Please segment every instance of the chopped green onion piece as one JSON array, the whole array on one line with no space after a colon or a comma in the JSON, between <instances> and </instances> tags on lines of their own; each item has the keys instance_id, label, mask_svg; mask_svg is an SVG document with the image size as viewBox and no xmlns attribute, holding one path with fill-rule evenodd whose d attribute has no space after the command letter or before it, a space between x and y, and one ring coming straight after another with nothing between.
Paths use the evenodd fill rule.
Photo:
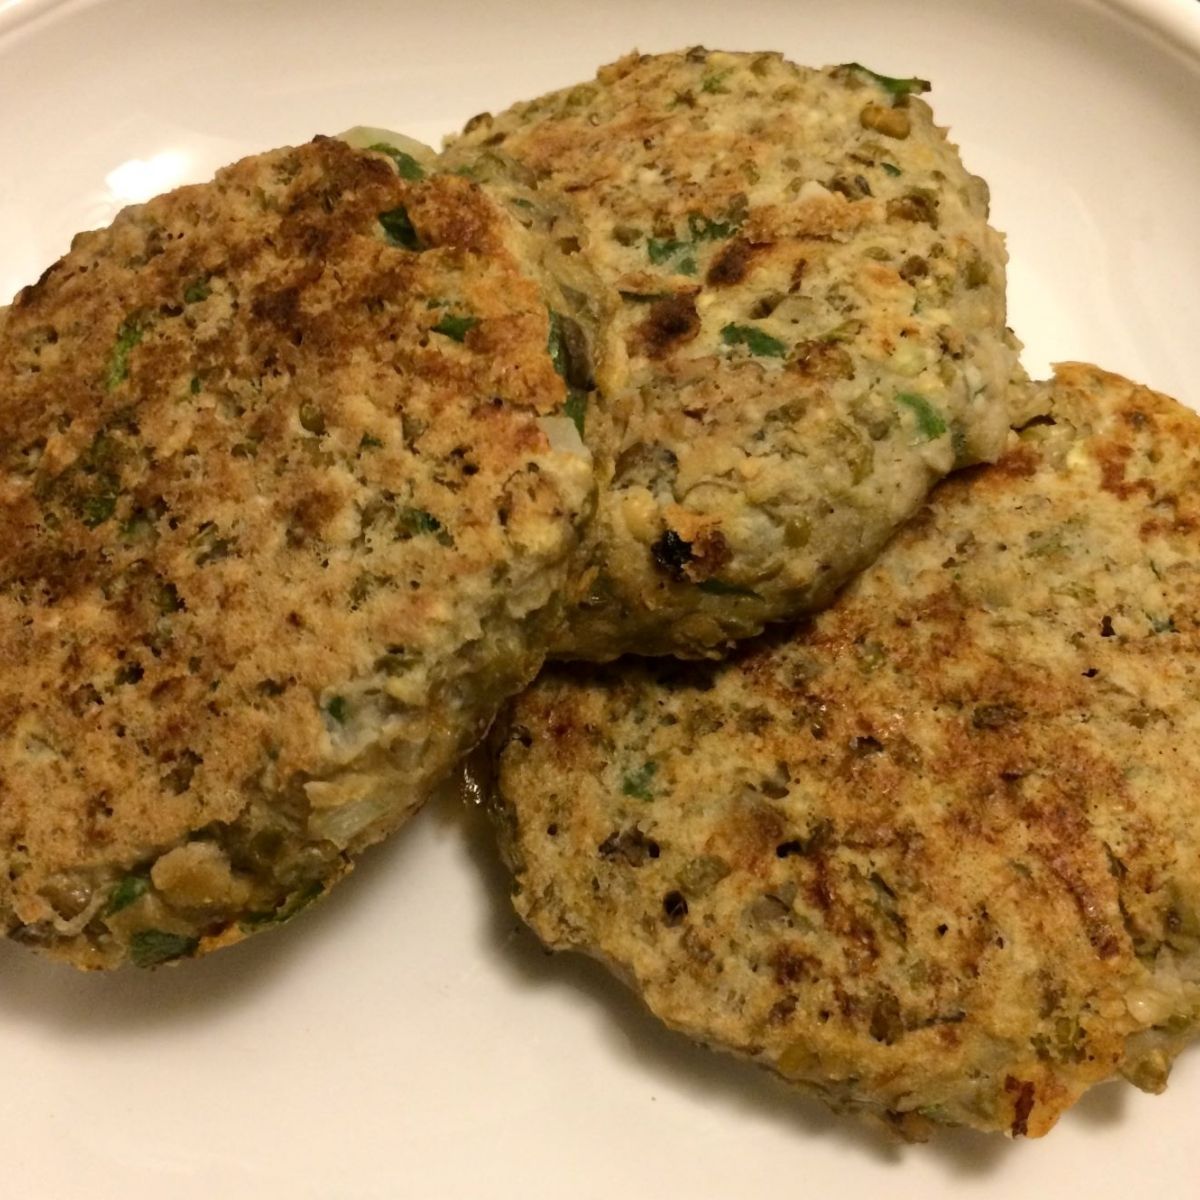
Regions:
<instances>
[{"instance_id":1,"label":"chopped green onion piece","mask_svg":"<svg viewBox=\"0 0 1200 1200\"><path fill-rule=\"evenodd\" d=\"M622 290L618 293L624 301L634 303L651 303L672 298L676 294L672 292L642 293Z\"/></svg>"},{"instance_id":2,"label":"chopped green onion piece","mask_svg":"<svg viewBox=\"0 0 1200 1200\"><path fill-rule=\"evenodd\" d=\"M554 369L560 377L565 378L567 374L568 358L561 315L553 310L549 310L548 352Z\"/></svg>"},{"instance_id":3,"label":"chopped green onion piece","mask_svg":"<svg viewBox=\"0 0 1200 1200\"><path fill-rule=\"evenodd\" d=\"M86 498L82 502L79 512L82 522L89 528L95 528L107 521L113 515L118 498L114 492L103 492Z\"/></svg>"},{"instance_id":4,"label":"chopped green onion piece","mask_svg":"<svg viewBox=\"0 0 1200 1200\"><path fill-rule=\"evenodd\" d=\"M703 593L720 596L738 596L759 599L759 594L751 589L729 583L716 579L711 579L698 583L697 588Z\"/></svg>"},{"instance_id":5,"label":"chopped green onion piece","mask_svg":"<svg viewBox=\"0 0 1200 1200\"><path fill-rule=\"evenodd\" d=\"M121 879L114 887L110 895L108 904L105 910L105 915L112 915L131 905L149 890L150 884L149 878L145 875L131 874Z\"/></svg>"},{"instance_id":6,"label":"chopped green onion piece","mask_svg":"<svg viewBox=\"0 0 1200 1200\"><path fill-rule=\"evenodd\" d=\"M723 342L728 346L745 345L753 355L768 357L786 357L787 349L784 343L756 327L732 323L726 325L721 332Z\"/></svg>"},{"instance_id":7,"label":"chopped green onion piece","mask_svg":"<svg viewBox=\"0 0 1200 1200\"><path fill-rule=\"evenodd\" d=\"M914 414L918 430L923 436L923 440L932 440L942 436L947 432L947 425L943 417L929 401L918 393L897 393L895 398L896 402L908 408Z\"/></svg>"},{"instance_id":8,"label":"chopped green onion piece","mask_svg":"<svg viewBox=\"0 0 1200 1200\"><path fill-rule=\"evenodd\" d=\"M132 936L130 944L130 954L134 965L142 968L155 966L193 953L199 945L199 938L152 929L139 931Z\"/></svg>"},{"instance_id":9,"label":"chopped green onion piece","mask_svg":"<svg viewBox=\"0 0 1200 1200\"><path fill-rule=\"evenodd\" d=\"M584 434L588 398L586 392L578 389L569 389L564 409L564 414L573 421L580 436Z\"/></svg>"},{"instance_id":10,"label":"chopped green onion piece","mask_svg":"<svg viewBox=\"0 0 1200 1200\"><path fill-rule=\"evenodd\" d=\"M885 161L880 164L884 171L891 176L896 177L901 176L903 173L900 167Z\"/></svg>"},{"instance_id":11,"label":"chopped green onion piece","mask_svg":"<svg viewBox=\"0 0 1200 1200\"><path fill-rule=\"evenodd\" d=\"M344 696L336 695L330 699L326 706L326 710L331 718L340 724L344 724L348 715L347 702Z\"/></svg>"},{"instance_id":12,"label":"chopped green onion piece","mask_svg":"<svg viewBox=\"0 0 1200 1200\"><path fill-rule=\"evenodd\" d=\"M920 94L931 91L931 82L916 77L908 78L891 77L880 74L856 62L842 64L847 68L856 70L867 76L891 95L898 98L912 94Z\"/></svg>"},{"instance_id":13,"label":"chopped green onion piece","mask_svg":"<svg viewBox=\"0 0 1200 1200\"><path fill-rule=\"evenodd\" d=\"M378 214L378 221L392 244L414 251L422 249L420 239L404 206L399 206L394 209Z\"/></svg>"},{"instance_id":14,"label":"chopped green onion piece","mask_svg":"<svg viewBox=\"0 0 1200 1200\"><path fill-rule=\"evenodd\" d=\"M680 252L688 248L688 244L675 238L648 238L647 243L647 254L652 264L660 265L666 262Z\"/></svg>"},{"instance_id":15,"label":"chopped green onion piece","mask_svg":"<svg viewBox=\"0 0 1200 1200\"><path fill-rule=\"evenodd\" d=\"M324 885L318 881L314 881L291 895L276 909L246 913L239 922L244 929L251 930L267 925L286 923L320 896L324 891Z\"/></svg>"},{"instance_id":16,"label":"chopped green onion piece","mask_svg":"<svg viewBox=\"0 0 1200 1200\"><path fill-rule=\"evenodd\" d=\"M440 334L457 342L462 343L470 330L479 324L479 319L471 316L457 316L447 313L432 328L433 332Z\"/></svg>"},{"instance_id":17,"label":"chopped green onion piece","mask_svg":"<svg viewBox=\"0 0 1200 1200\"><path fill-rule=\"evenodd\" d=\"M400 176L406 180L417 181L424 179L426 174L425 170L413 156L387 143L381 142L368 146L369 150L387 155L393 161Z\"/></svg>"},{"instance_id":18,"label":"chopped green onion piece","mask_svg":"<svg viewBox=\"0 0 1200 1200\"><path fill-rule=\"evenodd\" d=\"M440 544L448 546L453 544L453 540L449 533L445 531L441 522L426 510L410 507L400 511L397 520L399 538L406 539L425 534L433 534Z\"/></svg>"},{"instance_id":19,"label":"chopped green onion piece","mask_svg":"<svg viewBox=\"0 0 1200 1200\"><path fill-rule=\"evenodd\" d=\"M706 240L719 240L729 237L737 227L733 221L720 222L711 220L699 213L692 212L688 217L688 226L694 243Z\"/></svg>"},{"instance_id":20,"label":"chopped green onion piece","mask_svg":"<svg viewBox=\"0 0 1200 1200\"><path fill-rule=\"evenodd\" d=\"M627 773L622 779L622 793L627 796L647 801L653 799L650 785L658 769L658 764L652 760L644 763L642 767Z\"/></svg>"},{"instance_id":21,"label":"chopped green onion piece","mask_svg":"<svg viewBox=\"0 0 1200 1200\"><path fill-rule=\"evenodd\" d=\"M129 377L129 359L132 349L142 341L146 327L140 316L131 316L126 318L118 330L116 341L111 352L105 375L105 386L108 391L113 391Z\"/></svg>"},{"instance_id":22,"label":"chopped green onion piece","mask_svg":"<svg viewBox=\"0 0 1200 1200\"><path fill-rule=\"evenodd\" d=\"M191 304L203 301L211 295L211 288L206 278L199 278L188 285L184 293L185 303Z\"/></svg>"}]
</instances>

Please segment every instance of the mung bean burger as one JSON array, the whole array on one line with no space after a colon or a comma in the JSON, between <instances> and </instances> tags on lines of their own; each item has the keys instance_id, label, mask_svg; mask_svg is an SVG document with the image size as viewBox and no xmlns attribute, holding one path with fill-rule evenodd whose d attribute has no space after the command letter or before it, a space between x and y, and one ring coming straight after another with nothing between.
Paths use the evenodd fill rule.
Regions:
<instances>
[{"instance_id":1,"label":"mung bean burger","mask_svg":"<svg viewBox=\"0 0 1200 1200\"><path fill-rule=\"evenodd\" d=\"M867 571L816 619L741 648L727 664L620 663L601 668L554 668L513 706L498 737L498 828L515 876L515 906L550 948L584 950L611 965L670 1027L770 1068L842 1109L876 1115L915 1139L945 1123L1040 1137L1089 1086L1117 1074L1152 1092L1164 1087L1171 1062L1200 1024L1200 417L1169 399L1089 366L1065 365L1040 398L1048 414L1024 429L999 462L945 482Z\"/></svg>"},{"instance_id":2,"label":"mung bean burger","mask_svg":"<svg viewBox=\"0 0 1200 1200\"><path fill-rule=\"evenodd\" d=\"M7 935L85 968L153 964L203 953L288 918L347 872L358 852L399 825L488 725L496 706L537 672L595 496L592 462L566 409L570 394L551 347L556 326L571 328L577 361L587 342L543 246L554 216L521 224L468 178L431 172L409 151L385 143L368 150L324 138L241 161L203 183L122 212L109 228L77 237L69 253L16 297L0 328L0 525L0 920Z\"/></svg>"},{"instance_id":3,"label":"mung bean burger","mask_svg":"<svg viewBox=\"0 0 1200 1200\"><path fill-rule=\"evenodd\" d=\"M626 356L627 381L610 399L615 463L601 501L599 545L559 655L604 660L626 651L704 656L775 621L821 606L876 554L893 529L915 510L933 483L954 467L996 458L1013 415L1016 348L1005 322L1005 250L988 223L988 187L968 172L920 95L929 85L920 79L884 77L857 65L818 70L796 66L777 55L694 51L627 56L586 83L473 120L448 154L500 152L528 169L540 190L566 197L579 212L586 252L605 284L621 296L613 331Z\"/></svg>"}]
</instances>

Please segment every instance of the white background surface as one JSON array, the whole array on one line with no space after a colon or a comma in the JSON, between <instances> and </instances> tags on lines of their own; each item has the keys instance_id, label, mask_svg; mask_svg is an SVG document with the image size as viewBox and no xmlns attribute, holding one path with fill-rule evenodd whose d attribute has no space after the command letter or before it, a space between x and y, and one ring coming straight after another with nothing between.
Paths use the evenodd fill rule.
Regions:
<instances>
[{"instance_id":1,"label":"white background surface","mask_svg":"<svg viewBox=\"0 0 1200 1200\"><path fill-rule=\"evenodd\" d=\"M488 831L478 814L449 802L431 807L328 900L287 928L178 970L88 978L0 945L0 1196L119 1198L578 1198L835 1196L845 1200L1154 1195L1156 1200L1200 1197L1200 1052L1182 1058L1167 1096L1153 1100L1121 1086L1099 1089L1040 1144L951 1133L929 1147L895 1147L769 1078L660 1031L598 966L545 956L512 916ZM74 230L108 221L124 198L199 178L240 154L367 122L435 141L474 113L590 76L598 65L633 47L777 48L808 64L858 59L890 74L923 74L970 167L991 181L994 222L1010 234L1010 313L1034 375L1055 359L1089 358L1200 406L1196 363L1200 327L1200 5L1191 0L1112 4L1079 0L691 0L411 4L368 0L0 0L0 304L64 251Z\"/></svg>"}]
</instances>

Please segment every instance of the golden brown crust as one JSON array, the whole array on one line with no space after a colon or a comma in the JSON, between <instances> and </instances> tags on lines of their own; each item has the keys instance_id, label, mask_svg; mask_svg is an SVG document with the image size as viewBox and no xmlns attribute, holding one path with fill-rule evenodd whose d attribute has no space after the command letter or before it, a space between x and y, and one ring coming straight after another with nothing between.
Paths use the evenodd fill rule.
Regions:
<instances>
[{"instance_id":1,"label":"golden brown crust","mask_svg":"<svg viewBox=\"0 0 1200 1200\"><path fill-rule=\"evenodd\" d=\"M356 851L396 826L489 719L494 705L533 673L594 487L586 453L553 449L543 419L560 420L567 392L549 357L547 297L526 270L527 238L472 181L451 176L402 179L386 157L323 139L233 164L209 184L183 189L121 214L109 229L77 236L70 253L18 296L0 333L0 401L6 433L0 482L0 912L10 933L87 965L111 965L130 952L148 962L169 949L226 942L247 914L265 923L336 879Z\"/></svg>"},{"instance_id":2,"label":"golden brown crust","mask_svg":"<svg viewBox=\"0 0 1200 1200\"><path fill-rule=\"evenodd\" d=\"M726 666L634 666L548 674L514 705L499 743L502 840L516 873L516 906L551 947L584 949L616 965L668 1025L764 1064L844 1107L881 1113L913 1137L942 1122L1040 1137L1089 1085L1119 1073L1148 1090L1161 1090L1172 1058L1200 1026L1200 460L1200 417L1169 399L1090 366L1066 364L1041 392L1048 415L1025 428L999 463L947 481L869 569L812 623L743 648Z\"/></svg>"}]
</instances>

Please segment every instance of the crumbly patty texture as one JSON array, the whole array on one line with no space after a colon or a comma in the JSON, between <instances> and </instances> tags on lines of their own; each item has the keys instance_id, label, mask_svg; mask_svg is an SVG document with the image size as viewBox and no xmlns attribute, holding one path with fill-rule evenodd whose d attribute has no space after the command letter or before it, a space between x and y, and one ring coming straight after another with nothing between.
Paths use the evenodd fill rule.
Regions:
<instances>
[{"instance_id":1,"label":"crumbly patty texture","mask_svg":"<svg viewBox=\"0 0 1200 1200\"><path fill-rule=\"evenodd\" d=\"M516 907L550 947L590 951L627 978L668 1026L772 1068L841 1108L879 1114L916 1139L941 1122L1038 1137L1092 1084L1118 1073L1148 1091L1162 1090L1171 1061L1200 1021L1200 417L1171 400L1088 366L1066 365L1043 395L1051 415L1025 428L999 463L946 482L873 566L813 622L748 646L726 664L628 664L549 672L514 705L498 740L499 827L516 879Z\"/></svg>"},{"instance_id":2,"label":"crumbly patty texture","mask_svg":"<svg viewBox=\"0 0 1200 1200\"><path fill-rule=\"evenodd\" d=\"M205 951L290 916L347 870L356 852L397 826L487 725L497 704L535 673L595 491L591 462L564 410L569 393L550 352L551 316L530 236L469 179L433 174L396 148L367 151L322 138L231 165L207 185L185 188L122 213L109 229L78 236L68 254L15 300L0 328L0 528L0 918L8 935L86 967L156 963Z\"/></svg>"},{"instance_id":3,"label":"crumbly patty texture","mask_svg":"<svg viewBox=\"0 0 1200 1200\"><path fill-rule=\"evenodd\" d=\"M625 386L610 400L615 423L615 463L600 509L600 548L560 655L601 660L623 652L699 654L826 603L838 586L872 559L892 530L915 510L933 483L953 467L996 458L1009 428L1008 382L1018 373L1015 344L1005 325L1005 250L987 221L987 185L967 172L923 100L924 80L884 78L856 65L812 71L773 55L695 51L626 58L600 71L595 81L474 119L450 149L500 150L531 170L541 187L570 197L587 231L586 250L601 277L620 297L613 334L626 353Z\"/></svg>"}]
</instances>

